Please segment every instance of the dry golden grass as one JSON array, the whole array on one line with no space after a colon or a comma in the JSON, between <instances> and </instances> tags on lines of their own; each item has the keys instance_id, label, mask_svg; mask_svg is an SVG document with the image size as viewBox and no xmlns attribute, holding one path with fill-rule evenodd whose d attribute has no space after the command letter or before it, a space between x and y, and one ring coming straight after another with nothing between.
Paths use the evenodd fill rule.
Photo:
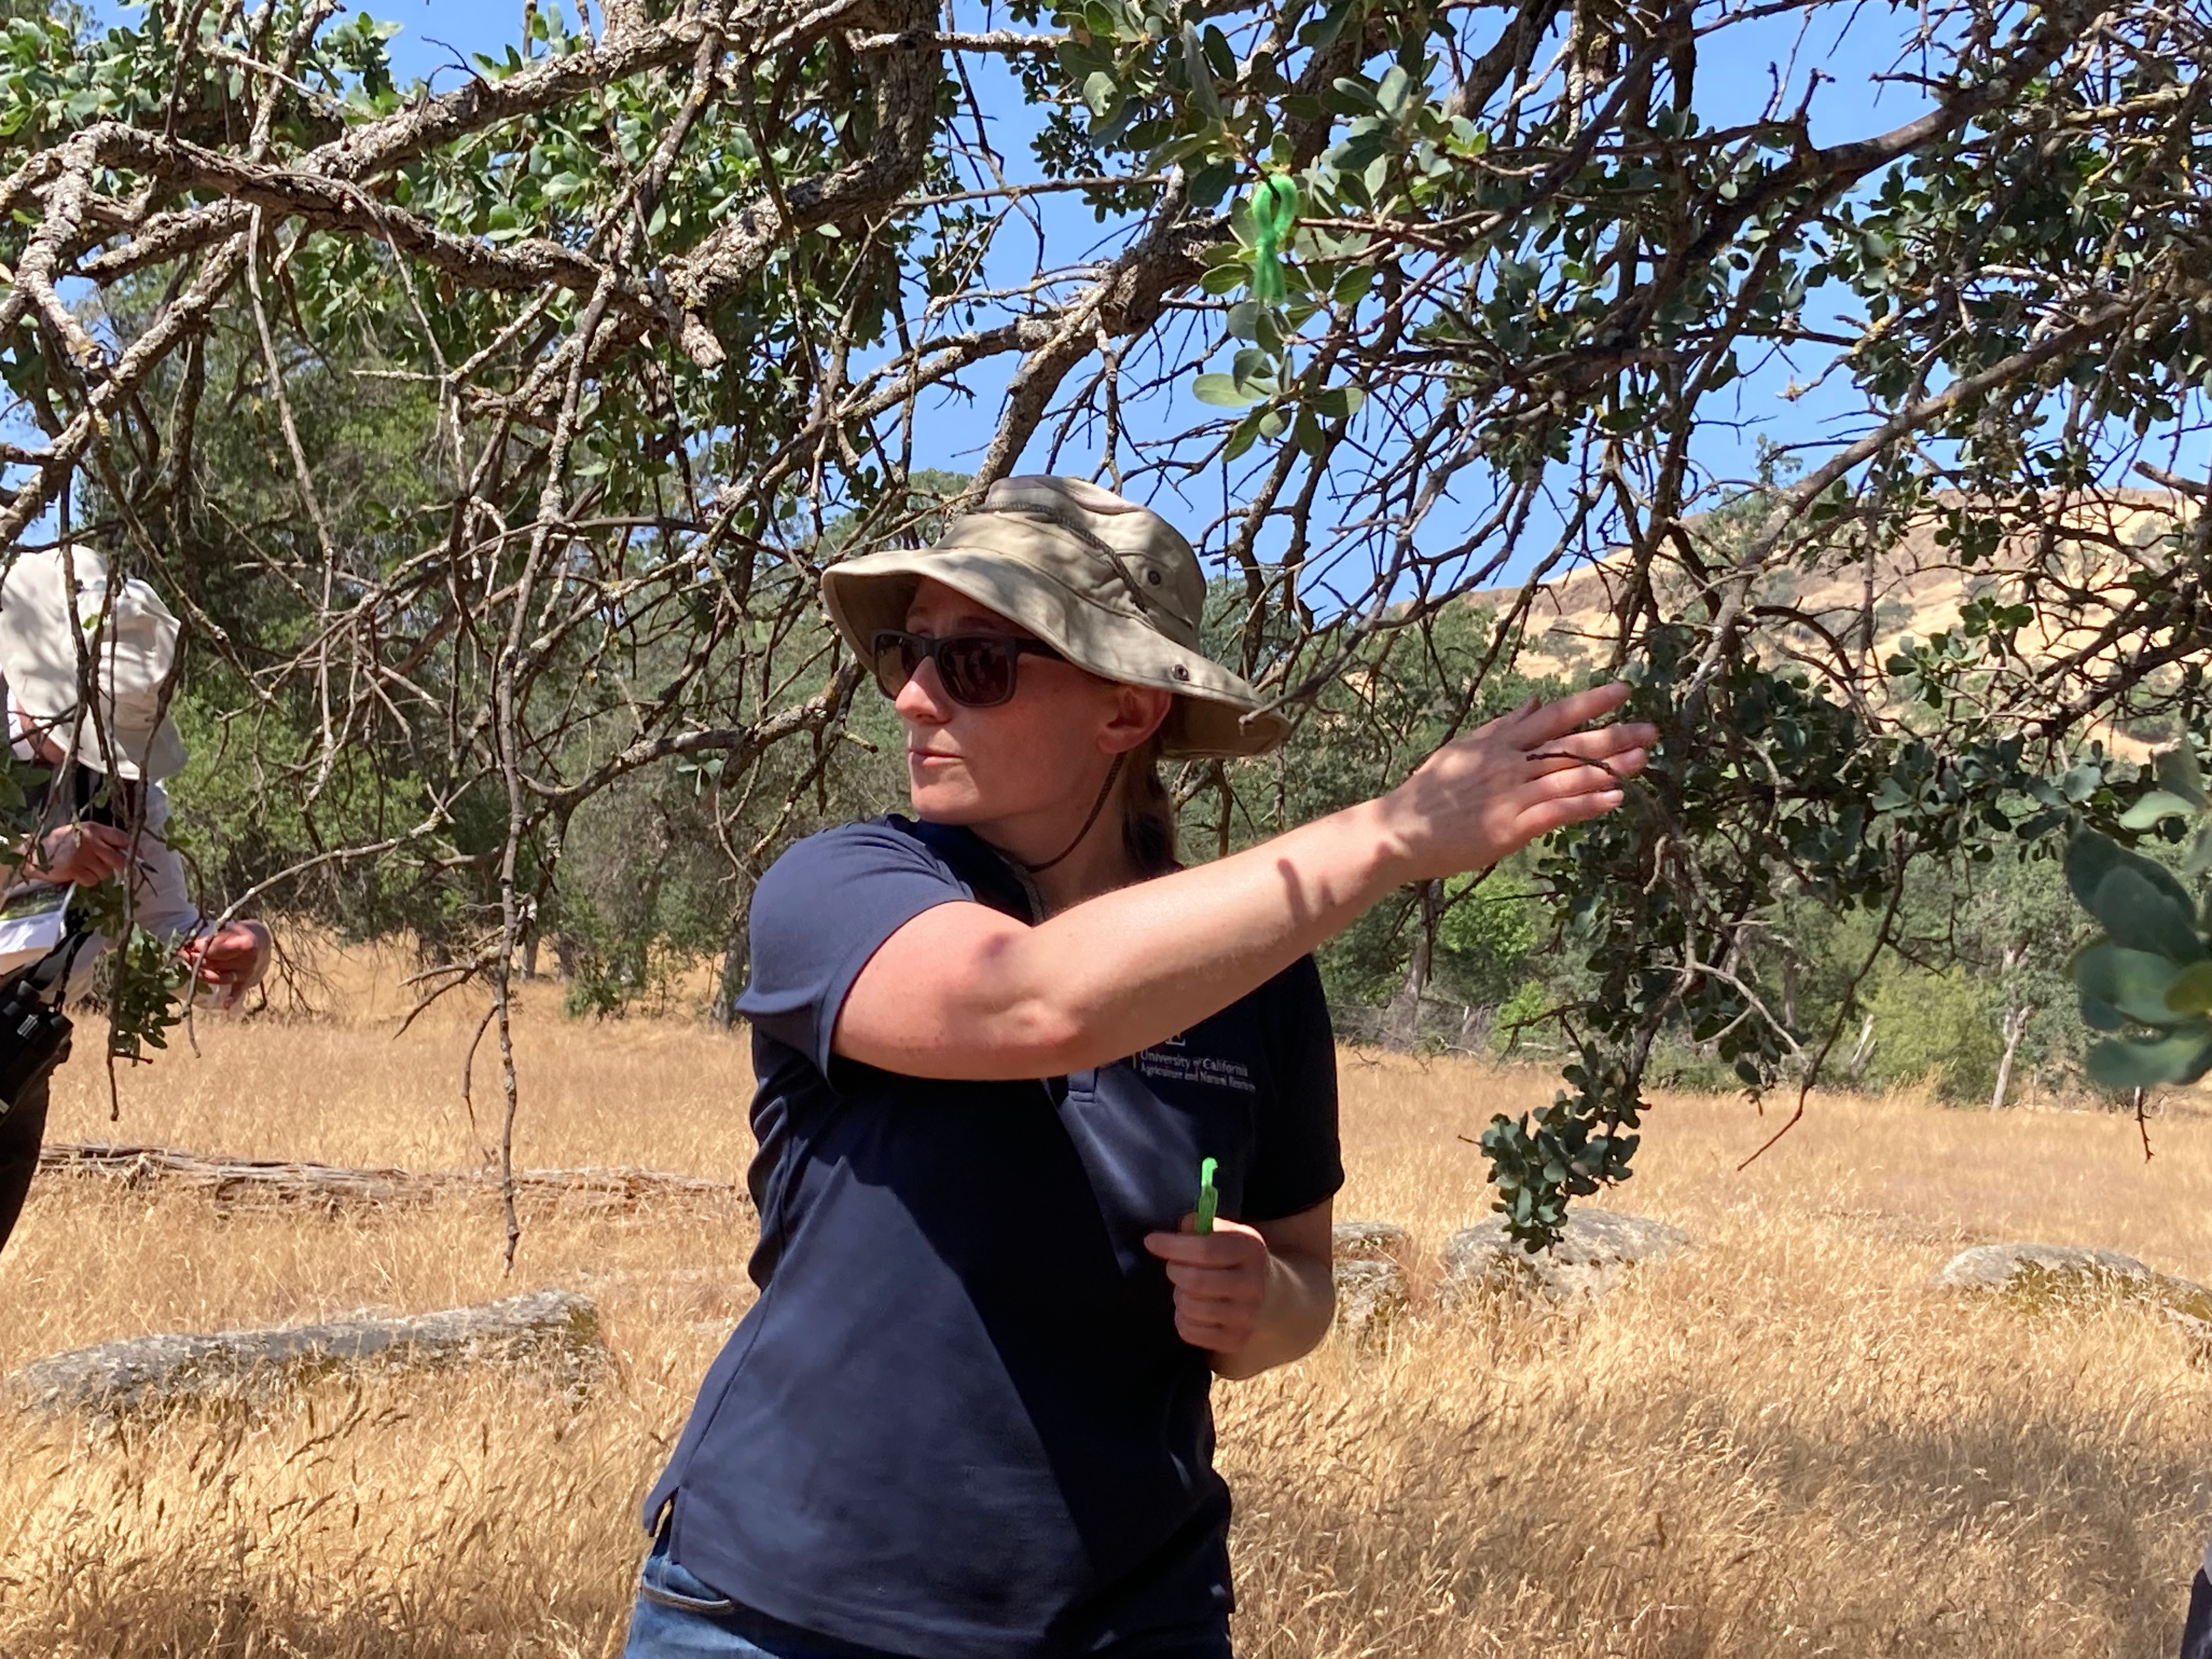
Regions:
<instances>
[{"instance_id":1,"label":"dry golden grass","mask_svg":"<svg viewBox=\"0 0 2212 1659\"><path fill-rule=\"evenodd\" d=\"M1665 1102L1623 1206L1690 1227L1703 1247L1581 1312L1416 1316L1376 1351L1328 1347L1298 1368L1218 1392L1223 1463L1239 1495L1240 1649L1252 1659L1391 1656L2156 1656L2173 1650L2186 1579L2212 1522L2212 1383L2177 1333L2140 1308L2042 1316L1925 1294L1920 1281L1966 1243L2015 1237L2112 1246L2212 1281L2212 1123L2167 1120L2146 1168L2130 1123L2087 1115L1954 1113L1911 1101L1820 1101L1797 1133L1741 1176L1733 1168L1765 1127L1733 1101ZM43 1182L0 1266L0 1370L58 1349L132 1333L283 1322L372 1305L414 1311L555 1285L594 1294L617 1363L580 1401L526 1374L328 1382L276 1407L102 1429L0 1413L0 1655L610 1655L619 1647L641 1538L634 1514L721 1338L746 1306L747 1224L694 1206L640 1214L554 1213L532 1224L514 1279L501 1276L495 1211L480 1200L342 1217L215 1209L205 1199L56 1177ZM315 1023L204 1021L201 1047L125 1079L121 1123L111 1127L99 1067L79 1060L58 1081L53 1138L141 1139L231 1153L453 1168L479 1157L458 1089L471 1016L458 1006L394 1042L387 963L348 969L349 1017ZM743 1042L675 1022L578 1026L558 1020L549 995L531 997L522 1027L525 1164L631 1164L732 1176L750 1154ZM1543 1098L1541 1076L1346 1057L1346 1216L1404 1221L1430 1251L1486 1206L1473 1136L1492 1112ZM497 1084L489 1044L478 1060L478 1116L487 1133Z\"/></svg>"}]
</instances>

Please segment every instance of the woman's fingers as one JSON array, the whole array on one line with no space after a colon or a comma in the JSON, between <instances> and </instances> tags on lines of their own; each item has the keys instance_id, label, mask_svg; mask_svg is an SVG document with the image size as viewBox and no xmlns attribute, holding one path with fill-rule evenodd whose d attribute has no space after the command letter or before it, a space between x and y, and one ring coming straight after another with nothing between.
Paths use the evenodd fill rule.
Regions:
<instances>
[{"instance_id":1,"label":"woman's fingers","mask_svg":"<svg viewBox=\"0 0 2212 1659\"><path fill-rule=\"evenodd\" d=\"M1184 1297L1203 1301L1227 1303L1252 1298L1253 1276L1242 1269L1193 1266L1172 1261L1166 1267L1167 1278Z\"/></svg>"},{"instance_id":2,"label":"woman's fingers","mask_svg":"<svg viewBox=\"0 0 2212 1659\"><path fill-rule=\"evenodd\" d=\"M76 860L88 868L98 878L103 878L121 870L126 856L124 849L95 836L80 840L76 853Z\"/></svg>"},{"instance_id":3,"label":"woman's fingers","mask_svg":"<svg viewBox=\"0 0 2212 1659\"><path fill-rule=\"evenodd\" d=\"M1641 749L1632 749L1598 763L1571 757L1537 762L1529 782L1516 793L1538 800L1595 789L1616 788L1644 770L1649 752Z\"/></svg>"},{"instance_id":4,"label":"woman's fingers","mask_svg":"<svg viewBox=\"0 0 2212 1659\"><path fill-rule=\"evenodd\" d=\"M1648 727L1609 727L1557 740L1533 751L1528 757L1538 775L1594 764L1621 769L1633 755L1639 768L1656 736Z\"/></svg>"},{"instance_id":5,"label":"woman's fingers","mask_svg":"<svg viewBox=\"0 0 2212 1659\"><path fill-rule=\"evenodd\" d=\"M1656 727L1646 722L1618 722L1572 731L1530 745L1531 752L1601 754L1626 747L1647 747L1656 742L1658 732Z\"/></svg>"},{"instance_id":6,"label":"woman's fingers","mask_svg":"<svg viewBox=\"0 0 2212 1659\"><path fill-rule=\"evenodd\" d=\"M1522 811L1516 819L1516 846L1524 846L1557 830L1600 817L1621 805L1626 793L1617 788L1565 796L1533 804Z\"/></svg>"},{"instance_id":7,"label":"woman's fingers","mask_svg":"<svg viewBox=\"0 0 2212 1659\"><path fill-rule=\"evenodd\" d=\"M1547 704L1531 703L1437 750L1393 797L1406 825L1410 848L1439 872L1486 868L1550 830L1601 815L1623 803L1626 784L1644 769L1659 734L1648 722L1592 726L1619 709L1630 696L1630 687L1618 684L1591 688Z\"/></svg>"},{"instance_id":8,"label":"woman's fingers","mask_svg":"<svg viewBox=\"0 0 2212 1659\"><path fill-rule=\"evenodd\" d=\"M1625 722L1576 731L1530 746L1530 753L1604 756L1630 747L1650 747L1659 737L1656 727L1644 722Z\"/></svg>"},{"instance_id":9,"label":"woman's fingers","mask_svg":"<svg viewBox=\"0 0 2212 1659\"><path fill-rule=\"evenodd\" d=\"M1516 805L1524 811L1532 806L1599 795L1609 795L1618 799L1625 796L1624 778L1590 769L1557 774L1534 781L1525 790L1516 792Z\"/></svg>"},{"instance_id":10,"label":"woman's fingers","mask_svg":"<svg viewBox=\"0 0 2212 1659\"><path fill-rule=\"evenodd\" d=\"M1499 749L1537 757L1542 771L1589 759L1604 760L1633 749L1650 749L1658 739L1657 727L1641 721L1594 726L1589 724L1618 708L1628 695L1628 687L1616 684L1597 687L1545 705L1532 703L1481 727L1449 748L1461 748L1472 757L1495 756Z\"/></svg>"},{"instance_id":11,"label":"woman's fingers","mask_svg":"<svg viewBox=\"0 0 2212 1659\"><path fill-rule=\"evenodd\" d=\"M1603 815L1621 805L1626 796L1623 781L1642 769L1644 751L1631 750L1620 757L1609 770L1578 763L1534 778L1511 792L1507 808L1511 813L1511 851L1559 829Z\"/></svg>"},{"instance_id":12,"label":"woman's fingers","mask_svg":"<svg viewBox=\"0 0 2212 1659\"><path fill-rule=\"evenodd\" d=\"M1548 744L1614 712L1627 701L1632 688L1617 682L1577 692L1548 703L1516 712L1508 721L1515 727L1515 739L1530 747Z\"/></svg>"},{"instance_id":13,"label":"woman's fingers","mask_svg":"<svg viewBox=\"0 0 2212 1659\"><path fill-rule=\"evenodd\" d=\"M129 836L109 825L81 823L64 825L49 834L41 844L44 866L50 875L72 882L87 883L100 881L121 870L128 860Z\"/></svg>"}]
</instances>

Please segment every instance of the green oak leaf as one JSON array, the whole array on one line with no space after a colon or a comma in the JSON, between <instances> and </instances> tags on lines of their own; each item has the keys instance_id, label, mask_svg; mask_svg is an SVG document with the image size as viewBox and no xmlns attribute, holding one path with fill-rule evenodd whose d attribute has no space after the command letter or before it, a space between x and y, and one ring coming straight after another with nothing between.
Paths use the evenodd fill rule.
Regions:
<instances>
[{"instance_id":1,"label":"green oak leaf","mask_svg":"<svg viewBox=\"0 0 2212 1659\"><path fill-rule=\"evenodd\" d=\"M2153 882L2138 868L2124 866L2112 870L2099 885L2092 910L2117 945L2162 956L2177 963L2203 959L2206 948L2194 925L2194 908L2174 884Z\"/></svg>"},{"instance_id":2,"label":"green oak leaf","mask_svg":"<svg viewBox=\"0 0 2212 1659\"><path fill-rule=\"evenodd\" d=\"M2150 830L2170 818L2193 817L2203 810L2203 804L2165 789L2155 789L2144 795L2120 820L2122 828L2139 831Z\"/></svg>"},{"instance_id":3,"label":"green oak leaf","mask_svg":"<svg viewBox=\"0 0 2212 1659\"><path fill-rule=\"evenodd\" d=\"M1197 376L1193 386L1194 393L1200 401L1219 407L1237 409L1245 408L1261 400L1262 392L1244 390L1228 374L1207 373Z\"/></svg>"},{"instance_id":4,"label":"green oak leaf","mask_svg":"<svg viewBox=\"0 0 2212 1659\"><path fill-rule=\"evenodd\" d=\"M2154 772L2161 788L2188 801L2197 811L2212 808L2212 796L2209 796L2192 746L2185 743L2156 755L2154 763Z\"/></svg>"},{"instance_id":5,"label":"green oak leaf","mask_svg":"<svg viewBox=\"0 0 2212 1659\"><path fill-rule=\"evenodd\" d=\"M2085 951L2075 961L2074 977L2083 996L2115 1008L2130 1018L2148 1025L2162 1026L2174 1023L2178 1012L2166 1000L2185 970L2166 957L2105 943Z\"/></svg>"},{"instance_id":6,"label":"green oak leaf","mask_svg":"<svg viewBox=\"0 0 2212 1659\"><path fill-rule=\"evenodd\" d=\"M2093 1079L2109 1088L2125 1090L2194 1082L2212 1067L2212 1022L2198 1020L2184 1029L2154 1040L2113 1038L2095 1044L2087 1055L2087 1068Z\"/></svg>"},{"instance_id":7,"label":"green oak leaf","mask_svg":"<svg viewBox=\"0 0 2212 1659\"><path fill-rule=\"evenodd\" d=\"M2194 963L2185 969L2166 988L2164 999L2166 1007L2174 1014L2199 1015L2212 1012L2212 960Z\"/></svg>"}]
</instances>

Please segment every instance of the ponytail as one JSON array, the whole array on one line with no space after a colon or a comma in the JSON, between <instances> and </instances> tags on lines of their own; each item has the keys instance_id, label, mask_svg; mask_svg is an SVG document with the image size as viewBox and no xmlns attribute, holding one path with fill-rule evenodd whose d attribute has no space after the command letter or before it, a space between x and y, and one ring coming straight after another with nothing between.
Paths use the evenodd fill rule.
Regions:
<instances>
[{"instance_id":1,"label":"ponytail","mask_svg":"<svg viewBox=\"0 0 2212 1659\"><path fill-rule=\"evenodd\" d=\"M1159 772L1161 741L1156 737L1132 756L1122 793L1122 833L1125 849L1132 863L1147 877L1166 873L1178 867L1179 829L1173 800Z\"/></svg>"}]
</instances>

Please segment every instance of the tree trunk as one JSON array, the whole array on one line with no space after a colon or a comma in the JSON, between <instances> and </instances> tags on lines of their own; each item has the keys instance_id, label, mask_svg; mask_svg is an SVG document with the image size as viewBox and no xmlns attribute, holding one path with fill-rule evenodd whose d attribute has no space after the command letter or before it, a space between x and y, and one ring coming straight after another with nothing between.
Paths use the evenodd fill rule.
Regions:
<instances>
[{"instance_id":1,"label":"tree trunk","mask_svg":"<svg viewBox=\"0 0 2212 1659\"><path fill-rule=\"evenodd\" d=\"M1386 1014L1386 1036L1390 1047L1408 1050L1418 1045L1420 1025L1420 1005L1431 975L1435 938L1441 911L1442 882L1431 879L1419 884L1416 890L1418 909L1416 933L1409 957L1406 980Z\"/></svg>"},{"instance_id":2,"label":"tree trunk","mask_svg":"<svg viewBox=\"0 0 2212 1659\"><path fill-rule=\"evenodd\" d=\"M737 1023L735 1004L743 990L749 969L747 930L742 923L732 927L726 940L715 996L710 1012L711 1023L719 1027L729 1028Z\"/></svg>"},{"instance_id":3,"label":"tree trunk","mask_svg":"<svg viewBox=\"0 0 2212 1659\"><path fill-rule=\"evenodd\" d=\"M738 1023L735 1006L749 975L749 905L750 884L741 875L738 896L726 940L715 996L709 1012L712 1024L727 1029Z\"/></svg>"},{"instance_id":4,"label":"tree trunk","mask_svg":"<svg viewBox=\"0 0 2212 1659\"><path fill-rule=\"evenodd\" d=\"M538 976L538 967L539 939L534 933L522 943L520 976L526 981L534 981Z\"/></svg>"},{"instance_id":5,"label":"tree trunk","mask_svg":"<svg viewBox=\"0 0 2212 1659\"><path fill-rule=\"evenodd\" d=\"M1991 1111L2002 1110L2006 1103L2016 1053L2034 1010L2031 1005L2021 1004L2008 1008L2002 1027L2004 1043L1990 1103Z\"/></svg>"},{"instance_id":6,"label":"tree trunk","mask_svg":"<svg viewBox=\"0 0 2212 1659\"><path fill-rule=\"evenodd\" d=\"M1875 1017L1869 1013L1865 1016L1847 1066L1848 1079L1855 1086L1860 1083L1871 1063L1875 1048Z\"/></svg>"}]
</instances>

